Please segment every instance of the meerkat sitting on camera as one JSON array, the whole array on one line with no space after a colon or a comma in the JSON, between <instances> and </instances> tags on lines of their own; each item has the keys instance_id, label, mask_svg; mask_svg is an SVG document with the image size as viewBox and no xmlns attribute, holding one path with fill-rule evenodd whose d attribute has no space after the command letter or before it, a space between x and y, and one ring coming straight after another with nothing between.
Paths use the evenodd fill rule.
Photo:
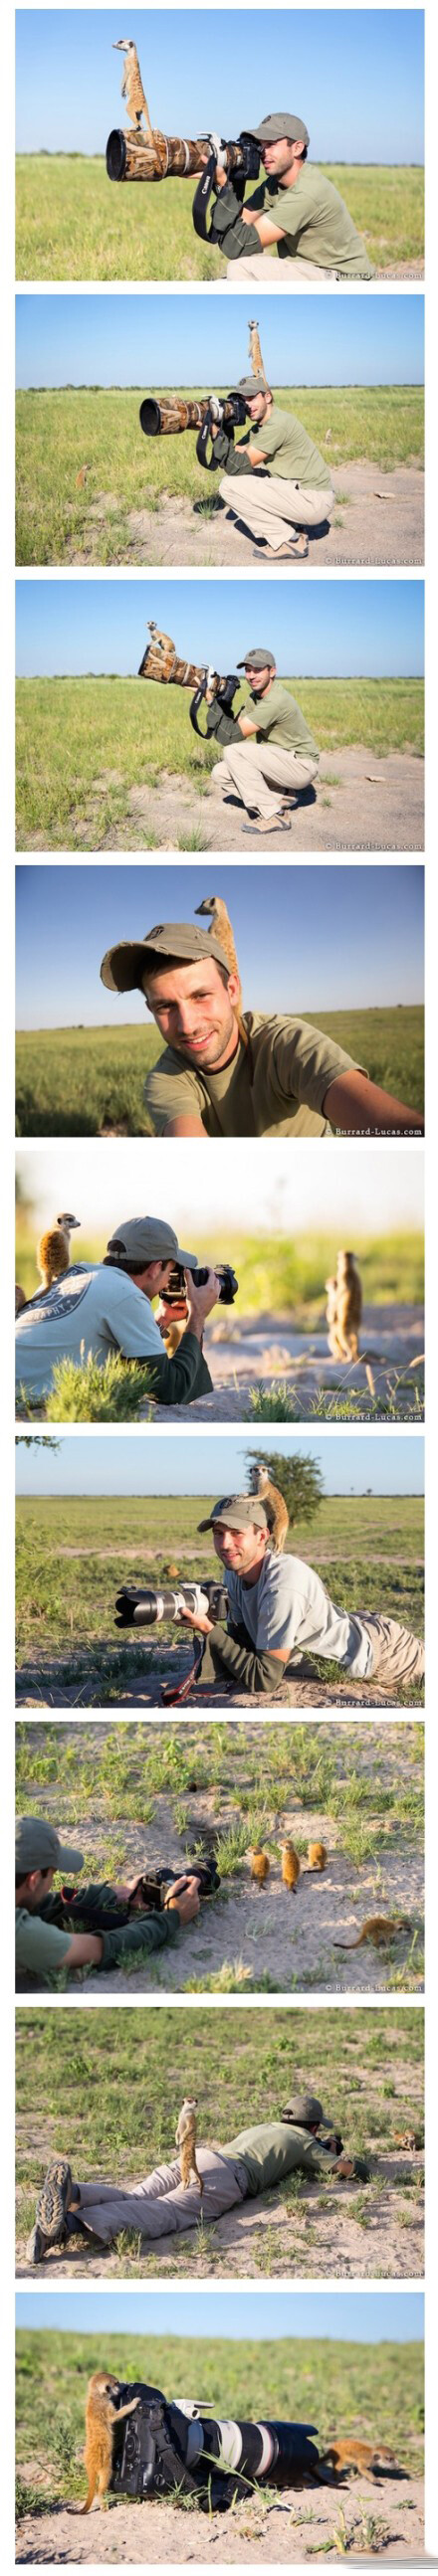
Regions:
<instances>
[{"instance_id":1,"label":"meerkat sitting on camera","mask_svg":"<svg viewBox=\"0 0 438 2576\"><path fill-rule=\"evenodd\" d=\"M134 40L122 40L114 41L113 49L122 51L125 57L121 87L121 94L126 104L127 113L136 130L140 132L142 116L144 114L145 126L151 140L153 140L153 131L147 102L143 87L137 51Z\"/></svg>"},{"instance_id":2,"label":"meerkat sitting on camera","mask_svg":"<svg viewBox=\"0 0 438 2576\"><path fill-rule=\"evenodd\" d=\"M103 2498L107 2493L112 2476L114 2430L118 2423L134 2411L141 2401L137 2395L118 2409L114 2401L117 2396L119 2383L116 2378L102 2371L96 2371L90 2379L87 2394L84 2463L88 2479L88 2489L85 2503L77 2509L83 2515L91 2509L96 2493Z\"/></svg>"},{"instance_id":3,"label":"meerkat sitting on camera","mask_svg":"<svg viewBox=\"0 0 438 2576\"><path fill-rule=\"evenodd\" d=\"M68 1270L70 1262L70 1240L72 1232L80 1228L80 1221L70 1214L61 1214L56 1219L53 1225L42 1234L37 1247L37 1264L43 1289L47 1290Z\"/></svg>"},{"instance_id":4,"label":"meerkat sitting on camera","mask_svg":"<svg viewBox=\"0 0 438 2576\"><path fill-rule=\"evenodd\" d=\"M179 2116L176 2132L176 2143L180 2151L180 2160L181 2182L184 2189L188 2191L191 2181L197 2181L201 2198L204 2190L204 2182L197 2165L196 2156L197 2124L197 2097L185 2097Z\"/></svg>"},{"instance_id":5,"label":"meerkat sitting on camera","mask_svg":"<svg viewBox=\"0 0 438 2576\"><path fill-rule=\"evenodd\" d=\"M270 1540L273 1552L280 1553L284 1550L289 1523L289 1515L287 1506L281 1493L270 1480L265 1466L256 1462L249 1468L249 1491L262 1500L265 1505L268 1520Z\"/></svg>"}]
</instances>

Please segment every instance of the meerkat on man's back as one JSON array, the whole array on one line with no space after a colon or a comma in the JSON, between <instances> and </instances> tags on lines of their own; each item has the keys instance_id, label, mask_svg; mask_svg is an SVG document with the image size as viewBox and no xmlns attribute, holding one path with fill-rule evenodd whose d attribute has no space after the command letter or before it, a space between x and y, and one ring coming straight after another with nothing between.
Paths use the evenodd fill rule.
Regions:
<instances>
[{"instance_id":1,"label":"meerkat on man's back","mask_svg":"<svg viewBox=\"0 0 438 2576\"><path fill-rule=\"evenodd\" d=\"M180 2161L181 2181L184 2189L188 2189L192 2180L198 2183L201 2199L204 2191L204 2182L197 2165L196 2156L197 2121L197 2097L185 2097L179 2116L176 2132L176 2143L180 2150Z\"/></svg>"}]
</instances>

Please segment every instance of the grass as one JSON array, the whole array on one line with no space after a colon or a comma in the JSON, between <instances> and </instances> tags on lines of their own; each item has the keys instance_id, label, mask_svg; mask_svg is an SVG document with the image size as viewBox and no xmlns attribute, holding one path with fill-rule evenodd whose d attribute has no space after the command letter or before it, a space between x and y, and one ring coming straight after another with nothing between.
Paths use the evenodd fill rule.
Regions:
<instances>
[{"instance_id":1,"label":"grass","mask_svg":"<svg viewBox=\"0 0 438 2576\"><path fill-rule=\"evenodd\" d=\"M214 1564L211 1541L197 1535L197 1523L204 1512L200 1497L84 1498L19 1499L17 1507L17 1655L19 1663L36 1652L43 1671L46 1658L96 1649L99 1667L104 1650L118 1642L114 1624L114 1599L121 1582L161 1580L165 1563L174 1558L186 1580L207 1578ZM335 1600L347 1610L372 1609L397 1617L422 1634L423 1503L419 1497L324 1497L313 1529L295 1525L288 1543L314 1565ZM159 1643L151 1645L146 1630L133 1648L129 1631L124 1655L120 1649L122 1669L127 1670L128 1656L135 1651L138 1670L156 1669L161 1646L176 1635L165 1622L159 1631ZM328 1679L332 1669L327 1663L322 1669Z\"/></svg>"},{"instance_id":2,"label":"grass","mask_svg":"<svg viewBox=\"0 0 438 2576\"><path fill-rule=\"evenodd\" d=\"M185 691L150 682L137 686L134 677L23 678L17 682L17 847L70 848L82 843L90 850L108 846L148 847L144 821L131 814L128 800L134 788L150 790L150 846L155 848L153 791L165 772L187 778L196 797L204 796L215 757L214 746L195 748ZM287 679L321 750L334 752L352 745L364 746L372 755L387 757L390 750L423 756L424 684L418 679L302 679ZM138 655L143 648L144 634L138 630Z\"/></svg>"},{"instance_id":3,"label":"grass","mask_svg":"<svg viewBox=\"0 0 438 2576\"><path fill-rule=\"evenodd\" d=\"M225 262L219 252L198 243L192 223L193 184L170 179L160 187L110 186L103 158L40 154L17 157L17 228L16 269L17 279L97 281L174 279L211 281L225 275ZM424 246L424 176L421 168L347 165L320 165L341 192L372 259L381 270L422 258Z\"/></svg>"},{"instance_id":4,"label":"grass","mask_svg":"<svg viewBox=\"0 0 438 2576\"><path fill-rule=\"evenodd\" d=\"M144 1098L145 1080L163 1050L160 1036L139 1001L139 1025L120 1025L115 1001L113 1022L107 1026L36 1029L16 1033L16 1131L19 1136L62 1135L101 1135L115 1131L127 1135L145 1135L154 1132ZM329 1011L315 1003L315 1010L302 1015L318 1026L368 1070L370 1078L424 1114L424 1014L422 1005ZM291 1009L297 998L291 993Z\"/></svg>"},{"instance_id":5,"label":"grass","mask_svg":"<svg viewBox=\"0 0 438 2576\"><path fill-rule=\"evenodd\" d=\"M166 507L175 498L205 503L206 477L196 459L194 434L146 441L139 425L139 389L115 388L28 389L17 394L17 493L16 560L20 564L70 563L84 548L88 559L103 564L123 561L131 542L130 511ZM330 459L335 467L357 461L374 462L380 471L424 463L424 398L421 389L409 385L398 387L276 387L276 398L283 409L295 412L318 447L322 448L330 429ZM89 513L102 494L109 496L104 517L94 522ZM77 474L84 463L87 467L86 486L76 489ZM198 399L204 387L184 387L185 396ZM160 400L161 388L150 387Z\"/></svg>"},{"instance_id":6,"label":"grass","mask_svg":"<svg viewBox=\"0 0 438 2576\"><path fill-rule=\"evenodd\" d=\"M27 2478L44 2466L44 2487L39 2496L44 2505L83 2496L84 2472L76 2452L83 2442L86 2387L90 2371L103 2366L127 2382L142 2378L177 2399L202 2384L202 2396L220 2416L312 2420L322 2448L339 2425L368 2439L385 2438L412 2474L421 2474L421 2437L424 2419L423 2349L420 2343L344 2344L322 2338L234 2341L163 2336L62 2331L19 2329L17 2340L17 2466L25 2466Z\"/></svg>"},{"instance_id":7,"label":"grass","mask_svg":"<svg viewBox=\"0 0 438 2576\"><path fill-rule=\"evenodd\" d=\"M231 2048L229 2014L200 2008L192 2018L183 2010L137 2008L133 2049L133 2022L128 2011L94 2009L81 2024L80 2040L72 2045L71 2013L61 2007L56 2013L18 2008L16 2030L17 2189L19 2237L31 2228L35 2198L49 2153L67 2151L75 2177L134 2183L141 2173L173 2155L176 2107L192 2083L202 2105L201 2140L230 2141L241 2128L275 2116L293 2089L301 2090L309 2078L309 2015L301 2009L253 2012L239 2005L234 2012ZM380 2009L343 2013L341 2026L337 2009L316 2010L312 2016L312 2078L320 2090L328 2115L356 2154L389 2153L395 2130L412 2126L414 2099L416 2124L421 2124L423 2091L423 2012L414 2008L407 2015L395 2005L390 2024L391 2058L396 2074L391 2102L386 2097L389 2038L389 2015ZM285 2208L308 2201L308 2181L292 2175L282 2191ZM185 2239L183 2270L196 2267L199 2248ZM349 2214L360 2215L361 2194L349 2195ZM117 2251L135 2260L131 2235ZM39 2105L40 2136L35 2140L35 2104Z\"/></svg>"}]
</instances>

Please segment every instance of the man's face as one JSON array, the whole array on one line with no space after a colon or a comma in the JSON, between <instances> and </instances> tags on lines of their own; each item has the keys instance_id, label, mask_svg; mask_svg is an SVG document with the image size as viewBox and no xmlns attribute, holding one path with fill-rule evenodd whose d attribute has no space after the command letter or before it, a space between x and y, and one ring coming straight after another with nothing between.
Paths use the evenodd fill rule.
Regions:
<instances>
[{"instance_id":1,"label":"man's face","mask_svg":"<svg viewBox=\"0 0 438 2576\"><path fill-rule=\"evenodd\" d=\"M246 410L251 420L255 422L263 422L270 407L271 397L270 393L267 389L265 393L257 392L250 398L246 398Z\"/></svg>"},{"instance_id":2,"label":"man's face","mask_svg":"<svg viewBox=\"0 0 438 2576\"><path fill-rule=\"evenodd\" d=\"M23 1891L20 1895L20 1902L24 1903L29 1910L36 1910L40 1901L51 1893L55 1873L53 1868L42 1871L35 1871L29 1874L24 1883Z\"/></svg>"},{"instance_id":3,"label":"man's face","mask_svg":"<svg viewBox=\"0 0 438 2576\"><path fill-rule=\"evenodd\" d=\"M141 1273L136 1273L133 1277L133 1284L150 1299L156 1296L164 1295L169 1282L174 1263L172 1258L164 1262L159 1260L149 1263Z\"/></svg>"},{"instance_id":4,"label":"man's face","mask_svg":"<svg viewBox=\"0 0 438 2576\"><path fill-rule=\"evenodd\" d=\"M261 148L261 158L267 176L280 179L285 176L302 156L302 146L298 143L292 142L285 137L276 141L266 142Z\"/></svg>"},{"instance_id":5,"label":"man's face","mask_svg":"<svg viewBox=\"0 0 438 2576\"><path fill-rule=\"evenodd\" d=\"M266 1533L251 1523L244 1531L228 1527L226 1523L219 1522L214 1526L213 1537L215 1552L222 1564L242 1576L257 1562L262 1563L266 1548Z\"/></svg>"},{"instance_id":6,"label":"man's face","mask_svg":"<svg viewBox=\"0 0 438 2576\"><path fill-rule=\"evenodd\" d=\"M226 986L222 980L216 960L212 958L170 968L143 977L143 989L148 1006L167 1043L187 1061L212 1069L228 1056L237 1036L235 1008L238 997L238 984L236 976L230 976Z\"/></svg>"},{"instance_id":7,"label":"man's face","mask_svg":"<svg viewBox=\"0 0 438 2576\"><path fill-rule=\"evenodd\" d=\"M251 691L254 696L262 695L275 675L270 666L266 665L260 670L247 663L245 667L245 679Z\"/></svg>"}]
</instances>

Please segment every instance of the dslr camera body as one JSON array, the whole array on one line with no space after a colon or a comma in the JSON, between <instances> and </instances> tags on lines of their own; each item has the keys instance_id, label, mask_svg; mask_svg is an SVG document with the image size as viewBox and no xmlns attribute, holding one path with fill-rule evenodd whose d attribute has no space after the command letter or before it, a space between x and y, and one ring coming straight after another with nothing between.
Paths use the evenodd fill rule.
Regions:
<instances>
[{"instance_id":1,"label":"dslr camera body","mask_svg":"<svg viewBox=\"0 0 438 2576\"><path fill-rule=\"evenodd\" d=\"M220 1282L218 1302L228 1305L233 1303L238 1291L238 1283L236 1275L230 1264L214 1264L216 1274ZM165 1304L174 1307L180 1307L186 1298L186 1273L180 1265L175 1263L172 1268L170 1279L165 1291ZM195 1289L201 1288L206 1284L209 1274L208 1265L190 1271L189 1276Z\"/></svg>"}]
</instances>

